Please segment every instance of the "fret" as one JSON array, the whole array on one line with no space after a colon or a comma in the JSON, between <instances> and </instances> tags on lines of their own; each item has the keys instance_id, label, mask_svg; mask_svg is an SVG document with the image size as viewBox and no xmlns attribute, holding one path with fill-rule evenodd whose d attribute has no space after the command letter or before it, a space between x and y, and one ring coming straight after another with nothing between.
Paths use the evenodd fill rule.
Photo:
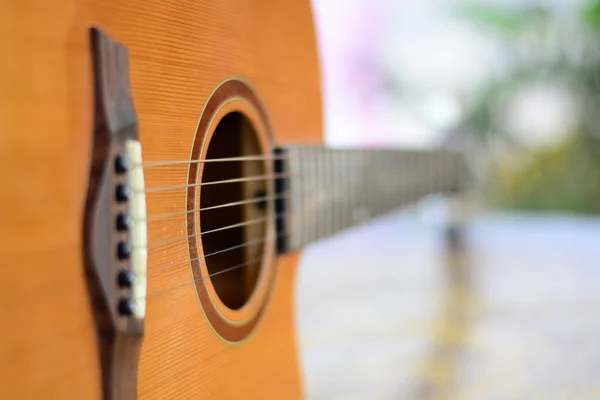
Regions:
<instances>
[{"instance_id":1,"label":"fret","mask_svg":"<svg viewBox=\"0 0 600 400\"><path fill-rule=\"evenodd\" d=\"M324 211L323 208L324 203L321 198L322 192L322 183L323 175L321 172L323 167L322 156L322 148L313 148L313 174L315 189L313 196L313 200L315 205L315 220L314 218L315 239L319 239L324 236L322 219Z\"/></svg>"},{"instance_id":2,"label":"fret","mask_svg":"<svg viewBox=\"0 0 600 400\"><path fill-rule=\"evenodd\" d=\"M328 237L334 233L333 228L334 195L333 190L334 180L332 164L332 156L330 150L325 149L323 156L324 165L323 170L325 176L324 183L324 191L325 201L324 210L325 208L324 217L324 237Z\"/></svg>"},{"instance_id":3,"label":"fret","mask_svg":"<svg viewBox=\"0 0 600 400\"><path fill-rule=\"evenodd\" d=\"M402 192L402 188L403 180L401 167L402 169L402 157L396 157L394 160L394 168L396 177L395 179L394 202L397 206L402 204L401 198Z\"/></svg>"},{"instance_id":4,"label":"fret","mask_svg":"<svg viewBox=\"0 0 600 400\"><path fill-rule=\"evenodd\" d=\"M301 184L301 189L300 193L289 193L291 199L298 199L301 218L301 222L304 228L300 230L299 241L303 246L311 241L308 236L309 231L306 227L310 217L307 209L309 202L308 194L310 189L310 180L308 164L308 152L306 147L299 147L297 153L295 153L299 159L298 161Z\"/></svg>"},{"instance_id":5,"label":"fret","mask_svg":"<svg viewBox=\"0 0 600 400\"><path fill-rule=\"evenodd\" d=\"M307 243L310 243L318 238L317 232L316 219L316 167L317 167L315 162L316 158L315 154L316 150L310 146L306 150L307 170L307 190L305 194L306 198L307 207L305 211L306 221L308 221L307 232Z\"/></svg>"},{"instance_id":6,"label":"fret","mask_svg":"<svg viewBox=\"0 0 600 400\"><path fill-rule=\"evenodd\" d=\"M399 205L403 205L403 201L404 201L403 197L404 191L403 189L406 183L404 177L404 165L406 157L406 153L405 155L397 157L395 161L395 168L397 176L396 180L395 197L394 195L395 203Z\"/></svg>"},{"instance_id":7,"label":"fret","mask_svg":"<svg viewBox=\"0 0 600 400\"><path fill-rule=\"evenodd\" d=\"M333 185L334 187L333 174L332 156L331 150L323 149L323 169L322 173L323 179L323 195L325 200L323 225L324 225L324 237L330 236L334 232L333 225L333 216L334 204Z\"/></svg>"},{"instance_id":8,"label":"fret","mask_svg":"<svg viewBox=\"0 0 600 400\"><path fill-rule=\"evenodd\" d=\"M355 168L355 201L353 213L353 221L355 224L363 221L363 207L363 197L365 192L367 188L366 184L367 184L365 177L367 172L363 166L365 164L366 156L366 152L358 152L354 154L356 159ZM359 188L363 188L362 192Z\"/></svg>"},{"instance_id":9,"label":"fret","mask_svg":"<svg viewBox=\"0 0 600 400\"><path fill-rule=\"evenodd\" d=\"M336 151L337 159L338 173L337 175L339 179L340 184L338 190L338 205L337 230L342 230L347 226L345 223L345 204L346 196L348 192L347 187L347 177L345 161L345 152L341 150Z\"/></svg>"},{"instance_id":10,"label":"fret","mask_svg":"<svg viewBox=\"0 0 600 400\"><path fill-rule=\"evenodd\" d=\"M419 171L419 178L413 179L414 189L412 195L410 199L411 203L415 199L419 198L423 192L423 187L427 180L424 179L426 172L423 167L423 157L416 157L413 153L414 170Z\"/></svg>"},{"instance_id":11,"label":"fret","mask_svg":"<svg viewBox=\"0 0 600 400\"><path fill-rule=\"evenodd\" d=\"M350 226L354 223L352 219L352 213L354 210L354 201L355 203L354 194L354 172L355 166L354 157L355 151L350 150L345 152L346 156L344 162L346 166L346 177L347 181L346 185L348 192L346 195L346 202L344 216L344 227Z\"/></svg>"},{"instance_id":12,"label":"fret","mask_svg":"<svg viewBox=\"0 0 600 400\"><path fill-rule=\"evenodd\" d=\"M419 179L415 179L415 183L418 189L414 192L414 199L417 199L423 196L427 191L428 183L429 185L428 178L429 178L428 171L429 166L427 164L427 153L422 156L424 157L415 156L416 170L421 172L419 172Z\"/></svg>"},{"instance_id":13,"label":"fret","mask_svg":"<svg viewBox=\"0 0 600 400\"><path fill-rule=\"evenodd\" d=\"M379 215L386 213L388 211L387 206L387 201L386 197L390 188L388 176L389 176L387 161L388 151L381 153L381 156L377 157L377 166L376 170L377 172L376 176L378 189L376 193L378 197L375 199L377 206Z\"/></svg>"},{"instance_id":14,"label":"fret","mask_svg":"<svg viewBox=\"0 0 600 400\"><path fill-rule=\"evenodd\" d=\"M412 152L407 152L404 157L401 163L401 169L402 183L400 197L401 199L400 204L403 206L410 203L410 199L412 188L412 178L407 172L411 170L413 159Z\"/></svg>"},{"instance_id":15,"label":"fret","mask_svg":"<svg viewBox=\"0 0 600 400\"><path fill-rule=\"evenodd\" d=\"M337 225L336 229L340 230L344 229L347 225L345 223L345 197L348 193L347 186L347 178L345 162L345 152L339 150L336 152L338 173L337 174L339 180L338 195L338 206L337 221Z\"/></svg>"},{"instance_id":16,"label":"fret","mask_svg":"<svg viewBox=\"0 0 600 400\"><path fill-rule=\"evenodd\" d=\"M326 167L325 169L328 176L327 182L326 191L328 195L328 203L326 216L327 216L326 220L327 226L326 231L326 235L329 236L335 233L335 217L336 195L335 191L336 187L335 172L333 155L333 151L329 150L325 152Z\"/></svg>"},{"instance_id":17,"label":"fret","mask_svg":"<svg viewBox=\"0 0 600 400\"><path fill-rule=\"evenodd\" d=\"M358 172L361 180L358 187L364 190L358 190L359 203L360 207L360 218L359 222L362 222L368 218L368 212L366 205L368 200L367 197L372 188L371 188L369 179L371 170L368 165L370 158L370 154L368 151L361 154L360 158L361 168Z\"/></svg>"},{"instance_id":18,"label":"fret","mask_svg":"<svg viewBox=\"0 0 600 400\"><path fill-rule=\"evenodd\" d=\"M311 236L311 223L312 213L310 212L311 198L311 192L313 188L311 177L312 169L312 161L310 156L311 152L311 148L303 148L299 155L301 157L301 161L303 178L303 192L301 193L302 203L302 214L304 227L301 241L304 245L311 242L313 239Z\"/></svg>"},{"instance_id":19,"label":"fret","mask_svg":"<svg viewBox=\"0 0 600 400\"><path fill-rule=\"evenodd\" d=\"M354 205L354 192L353 188L354 170L353 165L354 155L354 151L347 151L343 153L344 155L344 159L346 182L346 191L344 206L344 222L343 226L348 227L352 225L352 213Z\"/></svg>"},{"instance_id":20,"label":"fret","mask_svg":"<svg viewBox=\"0 0 600 400\"><path fill-rule=\"evenodd\" d=\"M343 168L343 173L345 181L344 185L343 202L343 210L342 227L345 228L351 226L351 221L352 197L352 174L351 161L352 153L346 150L341 152Z\"/></svg>"},{"instance_id":21,"label":"fret","mask_svg":"<svg viewBox=\"0 0 600 400\"><path fill-rule=\"evenodd\" d=\"M401 175L399 172L400 163L399 162L399 157L394 157L393 163L394 175L394 189L392 193L392 207L394 207L400 204L400 198L399 200L401 180Z\"/></svg>"},{"instance_id":22,"label":"fret","mask_svg":"<svg viewBox=\"0 0 600 400\"><path fill-rule=\"evenodd\" d=\"M333 196L334 197L332 213L332 233L337 232L342 229L340 223L342 184L343 184L342 177L340 173L339 156L339 151L333 150L331 152L332 174L332 185L334 193Z\"/></svg>"},{"instance_id":23,"label":"fret","mask_svg":"<svg viewBox=\"0 0 600 400\"><path fill-rule=\"evenodd\" d=\"M464 158L455 155L453 158L452 176L450 177L453 182L452 188L454 192L466 190L465 189L467 185L467 180L469 176L467 172L467 166Z\"/></svg>"},{"instance_id":24,"label":"fret","mask_svg":"<svg viewBox=\"0 0 600 400\"><path fill-rule=\"evenodd\" d=\"M384 214L388 211L386 207L386 197L388 192L389 186L387 166L387 152L385 152L381 154L381 156L377 157L377 172L376 176L377 182L377 199L375 199L377 205L378 211L378 215Z\"/></svg>"},{"instance_id":25,"label":"fret","mask_svg":"<svg viewBox=\"0 0 600 400\"><path fill-rule=\"evenodd\" d=\"M416 199L421 197L427 192L428 178L427 154L424 154L423 157L415 157L416 166L416 170L421 172L419 174L419 179L415 180L418 189L416 190L414 198Z\"/></svg>"},{"instance_id":26,"label":"fret","mask_svg":"<svg viewBox=\"0 0 600 400\"><path fill-rule=\"evenodd\" d=\"M449 155L446 151L440 154L438 165L439 172L438 185L438 190L443 193L448 193L448 181L446 178L448 172L445 169L445 165L447 161Z\"/></svg>"},{"instance_id":27,"label":"fret","mask_svg":"<svg viewBox=\"0 0 600 400\"><path fill-rule=\"evenodd\" d=\"M368 159L367 176L368 182L370 189L367 193L367 197L365 199L365 205L369 212L367 218L371 218L375 217L379 215L378 208L378 203L379 197L377 194L379 191L379 176L374 152L371 149L368 154Z\"/></svg>"},{"instance_id":28,"label":"fret","mask_svg":"<svg viewBox=\"0 0 600 400\"><path fill-rule=\"evenodd\" d=\"M361 157L362 157L358 151L354 151L352 154L351 164L352 162L352 189L351 187L352 192L351 203L350 216L351 224L353 225L359 222L360 196L360 192L358 189L361 185L361 166L360 168Z\"/></svg>"},{"instance_id":29,"label":"fret","mask_svg":"<svg viewBox=\"0 0 600 400\"><path fill-rule=\"evenodd\" d=\"M385 213L384 200L385 192L386 188L385 177L386 179L385 172L383 170L385 163L385 151L379 155L373 154L373 166L375 189L373 202L376 208L376 215L381 215Z\"/></svg>"},{"instance_id":30,"label":"fret","mask_svg":"<svg viewBox=\"0 0 600 400\"><path fill-rule=\"evenodd\" d=\"M323 170L323 148L315 148L314 150L315 178L316 190L315 194L316 208L315 216L316 218L315 222L316 226L316 239L319 239L325 236L323 220L324 212L324 202L322 198L322 191L324 175L322 172Z\"/></svg>"},{"instance_id":31,"label":"fret","mask_svg":"<svg viewBox=\"0 0 600 400\"><path fill-rule=\"evenodd\" d=\"M343 154L344 162L344 166L346 181L345 187L346 193L344 199L344 213L343 226L347 227L352 225L352 213L354 200L353 197L354 194L353 189L353 177L354 173L353 164L354 151L344 151Z\"/></svg>"},{"instance_id":32,"label":"fret","mask_svg":"<svg viewBox=\"0 0 600 400\"><path fill-rule=\"evenodd\" d=\"M442 179L443 171L443 157L444 151L442 151L435 155L433 162L435 170L434 171L435 175L433 181L434 179L434 184L433 191L436 193L443 193L443 177Z\"/></svg>"},{"instance_id":33,"label":"fret","mask_svg":"<svg viewBox=\"0 0 600 400\"><path fill-rule=\"evenodd\" d=\"M324 207L324 202L322 198L322 184L323 174L321 174L323 167L322 154L324 149L319 147L314 149L314 175L316 191L314 195L315 207L315 240L324 237L323 221Z\"/></svg>"},{"instance_id":34,"label":"fret","mask_svg":"<svg viewBox=\"0 0 600 400\"><path fill-rule=\"evenodd\" d=\"M444 182L443 187L443 191L446 193L450 193L455 183L451 178L453 173L453 168L450 164L454 163L453 162L451 155L452 154L444 153L442 157L443 159L443 163L447 166L444 172L443 177Z\"/></svg>"},{"instance_id":35,"label":"fret","mask_svg":"<svg viewBox=\"0 0 600 400\"><path fill-rule=\"evenodd\" d=\"M403 194L404 196L404 187L406 184L406 180L404 176L404 166L406 155L402 157L398 157L396 160L397 182L395 199L395 203L402 206L404 201Z\"/></svg>"},{"instance_id":36,"label":"fret","mask_svg":"<svg viewBox=\"0 0 600 400\"><path fill-rule=\"evenodd\" d=\"M299 248L302 244L301 230L302 219L301 206L302 202L289 196L290 193L301 193L303 182L303 177L301 173L301 158L297 156L300 152L300 149L296 148L290 148L287 153L288 157L287 163L288 167L286 169L291 176L296 176L296 179L290 179L289 190L282 195L286 196L288 207L287 211L288 215L289 227L290 237L286 238L291 248Z\"/></svg>"},{"instance_id":37,"label":"fret","mask_svg":"<svg viewBox=\"0 0 600 400\"><path fill-rule=\"evenodd\" d=\"M318 190L318 201L319 205L318 208L319 216L317 220L318 226L318 237L319 239L327 237L327 223L329 200L326 198L327 194L326 190L327 186L328 174L326 170L326 160L325 156L326 152L324 147L318 148L316 161L318 166L317 170Z\"/></svg>"},{"instance_id":38,"label":"fret","mask_svg":"<svg viewBox=\"0 0 600 400\"><path fill-rule=\"evenodd\" d=\"M318 200L318 189L317 170L318 166L316 152L317 154L317 149L311 147L309 154L310 165L309 167L311 172L310 173L311 185L309 195L309 203L311 206L308 211L310 214L310 219L312 223L309 228L311 233L309 239L312 241L317 240L319 236L318 227L318 216L319 216L317 204Z\"/></svg>"},{"instance_id":39,"label":"fret","mask_svg":"<svg viewBox=\"0 0 600 400\"><path fill-rule=\"evenodd\" d=\"M385 185L384 189L385 193L382 200L383 204L384 212L389 212L393 207L391 201L393 189L393 160L391 156L392 154L391 152L387 152L385 157L384 162L383 172L385 176L384 179Z\"/></svg>"},{"instance_id":40,"label":"fret","mask_svg":"<svg viewBox=\"0 0 600 400\"><path fill-rule=\"evenodd\" d=\"M387 152L384 161L384 165L382 169L384 174L384 190L385 194L382 200L382 206L385 213L389 212L393 208L391 202L391 194L393 190L393 176L391 152Z\"/></svg>"},{"instance_id":41,"label":"fret","mask_svg":"<svg viewBox=\"0 0 600 400\"><path fill-rule=\"evenodd\" d=\"M372 163L371 169L373 172L372 177L374 185L374 190L372 193L373 198L372 202L375 208L375 215L379 216L384 212L383 205L383 198L385 191L385 178L384 174L382 170L382 164L385 158L385 154L382 154L376 157L376 154L372 154Z\"/></svg>"},{"instance_id":42,"label":"fret","mask_svg":"<svg viewBox=\"0 0 600 400\"><path fill-rule=\"evenodd\" d=\"M380 176L378 161L375 154L372 149L369 153L369 180L371 185L371 189L369 192L369 198L366 205L370 208L370 218L378 216L380 213L379 207L381 190L380 187Z\"/></svg>"},{"instance_id":43,"label":"fret","mask_svg":"<svg viewBox=\"0 0 600 400\"><path fill-rule=\"evenodd\" d=\"M348 166L346 160L348 154L344 151L338 151L339 167L339 174L341 187L340 188L340 210L338 224L338 229L343 229L349 225L347 225L348 201L348 196L350 193L350 189L348 185Z\"/></svg>"},{"instance_id":44,"label":"fret","mask_svg":"<svg viewBox=\"0 0 600 400\"><path fill-rule=\"evenodd\" d=\"M307 202L308 206L306 211L306 215L310 223L307 230L308 234L307 240L310 242L316 240L318 237L317 224L316 220L317 216L316 204L317 188L317 182L316 177L317 173L316 156L316 149L312 148L307 148L307 164L309 183L307 193Z\"/></svg>"},{"instance_id":45,"label":"fret","mask_svg":"<svg viewBox=\"0 0 600 400\"><path fill-rule=\"evenodd\" d=\"M427 187L427 194L436 193L437 181L437 153L432 153L428 155L428 167L429 183Z\"/></svg>"},{"instance_id":46,"label":"fret","mask_svg":"<svg viewBox=\"0 0 600 400\"><path fill-rule=\"evenodd\" d=\"M440 179L439 183L440 191L444 193L449 193L453 184L451 181L451 177L452 169L446 166L452 159L451 153L447 152L443 152L440 156L439 166L440 170Z\"/></svg>"},{"instance_id":47,"label":"fret","mask_svg":"<svg viewBox=\"0 0 600 400\"><path fill-rule=\"evenodd\" d=\"M439 157L442 151L440 151L433 153L429 154L428 158L429 162L429 179L428 192L429 194L434 193L438 193L439 167L438 169Z\"/></svg>"},{"instance_id":48,"label":"fret","mask_svg":"<svg viewBox=\"0 0 600 400\"><path fill-rule=\"evenodd\" d=\"M369 160L368 175L369 183L371 188L369 191L369 197L366 203L369 208L370 214L369 219L377 216L380 214L379 209L380 196L379 193L381 193L380 188L380 176L378 161L375 156L375 155L371 149L369 152Z\"/></svg>"},{"instance_id":49,"label":"fret","mask_svg":"<svg viewBox=\"0 0 600 400\"><path fill-rule=\"evenodd\" d=\"M292 176L297 176L297 185L292 185L292 190L288 193L286 193L288 202L296 204L294 211L296 218L295 220L298 225L298 229L294 230L292 234L298 236L290 240L296 244L295 248L302 246L305 242L304 233L304 229L302 229L302 223L304 225L305 215L304 209L305 205L304 197L306 181L306 177L304 171L304 163L305 157L303 157L304 148L296 147L293 152L289 152L291 158L287 161L296 168L290 171ZM291 159L295 156L296 160Z\"/></svg>"},{"instance_id":50,"label":"fret","mask_svg":"<svg viewBox=\"0 0 600 400\"><path fill-rule=\"evenodd\" d=\"M339 172L338 157L337 159L338 153L336 150L331 150L329 155L330 159L332 181L331 179L332 191L332 197L331 220L331 233L335 233L341 229L339 225L340 202L340 198L339 194L341 190L341 186L342 182Z\"/></svg>"},{"instance_id":51,"label":"fret","mask_svg":"<svg viewBox=\"0 0 600 400\"><path fill-rule=\"evenodd\" d=\"M425 153L422 157L418 157L419 166L419 170L422 171L422 175L418 182L419 184L419 188L418 197L424 196L429 193L430 179L430 173L429 154Z\"/></svg>"},{"instance_id":52,"label":"fret","mask_svg":"<svg viewBox=\"0 0 600 400\"><path fill-rule=\"evenodd\" d=\"M449 164L452 163L452 157L447 153L445 152L440 155L440 168L446 167L441 173L440 181L440 190L445 193L451 192L454 182L449 179L452 175L453 169Z\"/></svg>"},{"instance_id":53,"label":"fret","mask_svg":"<svg viewBox=\"0 0 600 400\"><path fill-rule=\"evenodd\" d=\"M361 209L363 210L361 217L361 222L365 221L366 219L370 218L370 214L372 214L372 210L369 206L369 200L370 194L373 190L371 176L373 171L370 166L371 154L369 150L363 154L361 177L362 175L363 182L359 188L364 188L364 190L359 192Z\"/></svg>"},{"instance_id":54,"label":"fret","mask_svg":"<svg viewBox=\"0 0 600 400\"><path fill-rule=\"evenodd\" d=\"M393 152L389 152L387 158L387 164L386 169L388 176L388 190L387 190L385 206L387 211L389 211L393 209L395 205L394 202L394 194L396 182L396 176L394 168L394 161Z\"/></svg>"},{"instance_id":55,"label":"fret","mask_svg":"<svg viewBox=\"0 0 600 400\"><path fill-rule=\"evenodd\" d=\"M417 157L415 152L411 152L410 164L408 166L407 170L405 170L406 175L409 179L410 184L407 191L408 191L407 204L413 202L417 197L418 199L422 178L421 180L422 172L420 169L420 159ZM419 176L416 176L409 173L411 170L415 171L419 171Z\"/></svg>"},{"instance_id":56,"label":"fret","mask_svg":"<svg viewBox=\"0 0 600 400\"><path fill-rule=\"evenodd\" d=\"M323 237L329 237L333 232L333 217L332 213L333 209L333 195L332 191L333 181L331 159L331 152L324 148L323 155L323 170L322 172L324 177L323 181L324 183L323 187L324 201L324 217L323 221L324 233Z\"/></svg>"}]
</instances>

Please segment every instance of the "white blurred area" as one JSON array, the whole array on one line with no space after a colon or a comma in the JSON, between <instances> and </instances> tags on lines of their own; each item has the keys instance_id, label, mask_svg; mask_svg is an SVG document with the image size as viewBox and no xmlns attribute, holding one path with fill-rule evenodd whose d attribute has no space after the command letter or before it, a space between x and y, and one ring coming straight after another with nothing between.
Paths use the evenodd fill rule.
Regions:
<instances>
[{"instance_id":1,"label":"white blurred area","mask_svg":"<svg viewBox=\"0 0 600 400\"><path fill-rule=\"evenodd\" d=\"M600 282L600 218L559 214L494 212L488 208L469 213L465 233L466 248L451 254L442 240L455 203L433 195L415 206L374 220L306 248L298 272L296 303L299 350L306 398L315 400L346 399L504 400L509 399L599 399L600 329L598 286ZM337 147L397 146L415 148L437 147L462 134L461 121L476 102L475 94L495 78L511 75L515 68L507 54L507 45L447 12L458 0L312 0L321 62L325 137L328 144ZM491 142L489 152L518 159L528 150L558 144L574 131L582 105L568 86L552 80L535 79L505 92L494 106L511 141L523 150ZM547 32L542 41L511 43L513 53L539 51L539 57L552 57L547 50L559 43L576 59L582 50L572 38L568 19L581 0L478 0L503 5L543 4L558 9L560 31ZM472 157L489 158L488 154L469 148Z\"/></svg>"},{"instance_id":2,"label":"white blurred area","mask_svg":"<svg viewBox=\"0 0 600 400\"><path fill-rule=\"evenodd\" d=\"M447 135L457 128L472 93L485 82L510 70L511 66L501 44L484 35L471 24L453 16L449 10L460 1L436 0L381 0L377 1L355 0L312 0L321 63L325 134L328 145L346 147L368 147L385 145L420 148L440 145L445 142ZM576 108L568 92L555 85L541 83L515 93L502 105L506 111L507 125L524 145L535 146L555 142L569 130L567 125L576 121ZM581 0L550 0L531 2L520 0L482 2L509 4L548 4L554 7L574 8Z\"/></svg>"},{"instance_id":3,"label":"white blurred area","mask_svg":"<svg viewBox=\"0 0 600 400\"><path fill-rule=\"evenodd\" d=\"M565 132L574 132L578 119L578 105L568 89L556 84L534 84L526 87L513 94L507 102L506 112L507 130L519 144L527 148L534 148L549 145L554 145L565 139Z\"/></svg>"}]
</instances>

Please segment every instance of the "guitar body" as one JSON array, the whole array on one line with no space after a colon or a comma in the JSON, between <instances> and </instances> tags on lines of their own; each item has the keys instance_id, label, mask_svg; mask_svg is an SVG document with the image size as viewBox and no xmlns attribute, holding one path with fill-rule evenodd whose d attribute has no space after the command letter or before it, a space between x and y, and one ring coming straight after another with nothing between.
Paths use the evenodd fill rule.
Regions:
<instances>
[{"instance_id":1,"label":"guitar body","mask_svg":"<svg viewBox=\"0 0 600 400\"><path fill-rule=\"evenodd\" d=\"M238 75L253 88L266 112L270 129L262 137L273 145L322 142L318 60L309 1L231 0L210 1L116 0L1 1L0 20L2 59L0 66L0 168L2 219L0 226L0 318L0 399L97 399L101 397L101 375L93 315L85 279L82 250L82 227L91 156L93 119L93 82L88 29L97 25L128 49L132 91L145 161L189 160L199 120L212 93L224 81ZM302 396L294 330L294 280L298 254L292 253L273 259L275 269L259 324L243 340L232 342L216 332L198 298L190 270L186 241L148 250L148 296L144 336L138 374L138 396L142 399L293 399ZM147 197L148 213L159 214L185 209L185 190ZM187 184L188 166L146 172L146 187ZM148 242L182 236L186 231L184 218L165 224L148 224ZM238 313L256 313L249 305Z\"/></svg>"}]
</instances>

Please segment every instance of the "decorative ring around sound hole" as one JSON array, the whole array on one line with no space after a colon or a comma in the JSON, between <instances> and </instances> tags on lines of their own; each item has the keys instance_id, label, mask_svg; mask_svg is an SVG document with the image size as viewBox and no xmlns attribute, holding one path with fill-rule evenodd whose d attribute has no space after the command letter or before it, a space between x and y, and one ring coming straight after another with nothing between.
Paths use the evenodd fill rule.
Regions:
<instances>
[{"instance_id":1,"label":"decorative ring around sound hole","mask_svg":"<svg viewBox=\"0 0 600 400\"><path fill-rule=\"evenodd\" d=\"M264 313L275 276L275 233L274 220L270 217L274 215L274 187L271 179L204 185L208 182L220 182L232 179L273 175L273 164L270 159L272 134L265 110L255 93L247 84L238 79L230 79L220 84L210 97L200 117L191 154L190 160L220 159L259 154L265 156L262 160L238 162L198 162L189 164L187 198L187 224L188 246L191 270L200 304L205 316L216 333L227 342L239 342L245 339L258 325ZM218 206L245 201L254 197L267 199L266 201L232 206L212 208Z\"/></svg>"}]
</instances>

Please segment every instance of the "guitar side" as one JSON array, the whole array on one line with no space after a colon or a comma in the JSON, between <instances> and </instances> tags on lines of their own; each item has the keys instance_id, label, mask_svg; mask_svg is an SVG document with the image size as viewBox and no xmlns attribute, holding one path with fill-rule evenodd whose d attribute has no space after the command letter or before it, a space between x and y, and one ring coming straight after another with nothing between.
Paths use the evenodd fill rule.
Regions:
<instances>
[{"instance_id":1,"label":"guitar side","mask_svg":"<svg viewBox=\"0 0 600 400\"><path fill-rule=\"evenodd\" d=\"M101 396L99 358L82 260L82 220L91 155L93 119L92 69L87 29L93 24L101 27L129 49L132 91L140 125L140 136L146 161L188 159L198 119L209 96L220 81L238 75L252 83L267 110L274 132L273 145L321 142L321 111L317 55L309 2L299 1L188 1L174 2L130 0L124 1L5 1L0 2L3 60L0 64L0 163L2 174L0 241L0 316L4 328L0 332L0 398L97 399ZM192 278L188 267L177 268L168 273L152 273L165 265L185 261L188 255L184 246L170 248L168 254L150 250L146 328L138 377L138 398L299 398L300 386L294 331L293 298L297 253L281 256L267 311L257 330L243 343L233 345L222 341L207 323L192 285L164 296L150 296ZM160 213L184 206L185 198L180 192L148 201L148 214ZM186 168L173 168L168 176L147 172L146 184L176 185L186 181ZM149 240L163 237L164 225L149 226ZM173 237L185 231L184 225L172 224L166 228Z\"/></svg>"}]
</instances>

